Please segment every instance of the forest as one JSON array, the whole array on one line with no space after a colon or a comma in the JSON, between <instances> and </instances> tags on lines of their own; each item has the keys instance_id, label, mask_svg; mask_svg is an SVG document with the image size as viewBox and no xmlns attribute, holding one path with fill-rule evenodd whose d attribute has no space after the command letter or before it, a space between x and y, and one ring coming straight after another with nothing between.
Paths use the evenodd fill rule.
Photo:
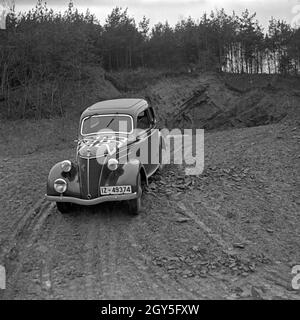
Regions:
<instances>
[{"instance_id":1,"label":"forest","mask_svg":"<svg viewBox=\"0 0 300 320\"><path fill-rule=\"evenodd\" d=\"M35 8L28 12L12 12L6 17L6 30L0 30L0 114L8 118L12 116L11 104L22 104L25 109L29 93L29 88L37 88L38 100L53 104L60 94L65 81L83 79L89 76L87 67L100 66L108 72L113 71L139 68L191 72L195 70L200 72L211 71L235 73L267 73L287 75L300 75L300 28L293 27L284 21L271 18L267 30L263 30L256 18L255 14L246 10L239 16L234 13L228 14L223 9L214 11L209 14L205 13L196 20L189 18L183 20L172 26L167 22L160 22L151 27L149 19L145 16L140 22L129 16L127 9L116 7L101 24L89 10L81 14L70 0L65 12L54 12L42 0L38 0ZM23 92L15 101L11 100L17 91ZM26 117L28 113L20 111L16 118Z\"/></svg>"}]
</instances>

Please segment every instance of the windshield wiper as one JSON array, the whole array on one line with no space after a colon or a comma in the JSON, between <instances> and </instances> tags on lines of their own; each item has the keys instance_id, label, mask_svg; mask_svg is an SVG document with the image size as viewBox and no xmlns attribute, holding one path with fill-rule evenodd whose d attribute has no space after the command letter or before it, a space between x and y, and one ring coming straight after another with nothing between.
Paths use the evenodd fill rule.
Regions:
<instances>
[{"instance_id":1,"label":"windshield wiper","mask_svg":"<svg viewBox=\"0 0 300 320\"><path fill-rule=\"evenodd\" d=\"M113 117L112 118L108 123L106 126L107 129L116 118L115 116Z\"/></svg>"}]
</instances>

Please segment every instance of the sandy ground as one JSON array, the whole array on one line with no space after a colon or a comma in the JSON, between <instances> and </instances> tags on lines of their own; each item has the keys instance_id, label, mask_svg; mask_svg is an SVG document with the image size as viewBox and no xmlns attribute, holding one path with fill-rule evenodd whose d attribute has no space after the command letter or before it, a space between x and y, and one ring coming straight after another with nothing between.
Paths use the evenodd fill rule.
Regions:
<instances>
[{"instance_id":1,"label":"sandy ground","mask_svg":"<svg viewBox=\"0 0 300 320\"><path fill-rule=\"evenodd\" d=\"M54 149L20 157L0 157L0 245L0 263L7 268L7 289L0 291L0 299L147 299L151 298L182 299L300 299L300 292L291 289L292 267L300 262L299 173L299 126L272 125L207 133L205 137L205 171L200 177L185 177L181 167L171 166L153 177L143 196L143 211L138 217L132 217L123 204L108 204L87 208L79 207L69 214L63 215L58 212L55 205L44 200L45 186L48 172L53 164L65 158L74 158L75 149Z\"/></svg>"}]
</instances>

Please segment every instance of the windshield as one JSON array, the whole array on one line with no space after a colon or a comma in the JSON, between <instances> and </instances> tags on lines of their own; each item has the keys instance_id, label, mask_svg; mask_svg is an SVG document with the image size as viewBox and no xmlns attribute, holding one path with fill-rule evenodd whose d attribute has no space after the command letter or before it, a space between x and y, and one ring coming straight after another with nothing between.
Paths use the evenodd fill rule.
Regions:
<instances>
[{"instance_id":1,"label":"windshield","mask_svg":"<svg viewBox=\"0 0 300 320\"><path fill-rule=\"evenodd\" d=\"M81 127L81 135L91 135L101 133L111 132L112 131L120 133L131 133L133 130L133 120L131 116L127 115L122 115L116 114L114 115L97 115L88 117L83 119Z\"/></svg>"}]
</instances>

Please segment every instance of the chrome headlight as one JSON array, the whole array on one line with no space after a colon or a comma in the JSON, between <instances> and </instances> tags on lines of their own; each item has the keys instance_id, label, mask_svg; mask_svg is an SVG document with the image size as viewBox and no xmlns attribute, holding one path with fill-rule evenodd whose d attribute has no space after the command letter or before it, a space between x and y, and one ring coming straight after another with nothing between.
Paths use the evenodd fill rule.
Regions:
<instances>
[{"instance_id":1,"label":"chrome headlight","mask_svg":"<svg viewBox=\"0 0 300 320\"><path fill-rule=\"evenodd\" d=\"M118 164L119 164L117 159L112 158L108 160L108 165L107 165L109 169L109 170L114 171L118 168Z\"/></svg>"},{"instance_id":2,"label":"chrome headlight","mask_svg":"<svg viewBox=\"0 0 300 320\"><path fill-rule=\"evenodd\" d=\"M56 179L54 183L54 187L55 191L62 194L63 193L67 190L67 182L63 179Z\"/></svg>"},{"instance_id":3,"label":"chrome headlight","mask_svg":"<svg viewBox=\"0 0 300 320\"><path fill-rule=\"evenodd\" d=\"M61 163L61 167L64 173L65 172L70 172L72 168L72 164L70 160L66 160Z\"/></svg>"}]
</instances>

